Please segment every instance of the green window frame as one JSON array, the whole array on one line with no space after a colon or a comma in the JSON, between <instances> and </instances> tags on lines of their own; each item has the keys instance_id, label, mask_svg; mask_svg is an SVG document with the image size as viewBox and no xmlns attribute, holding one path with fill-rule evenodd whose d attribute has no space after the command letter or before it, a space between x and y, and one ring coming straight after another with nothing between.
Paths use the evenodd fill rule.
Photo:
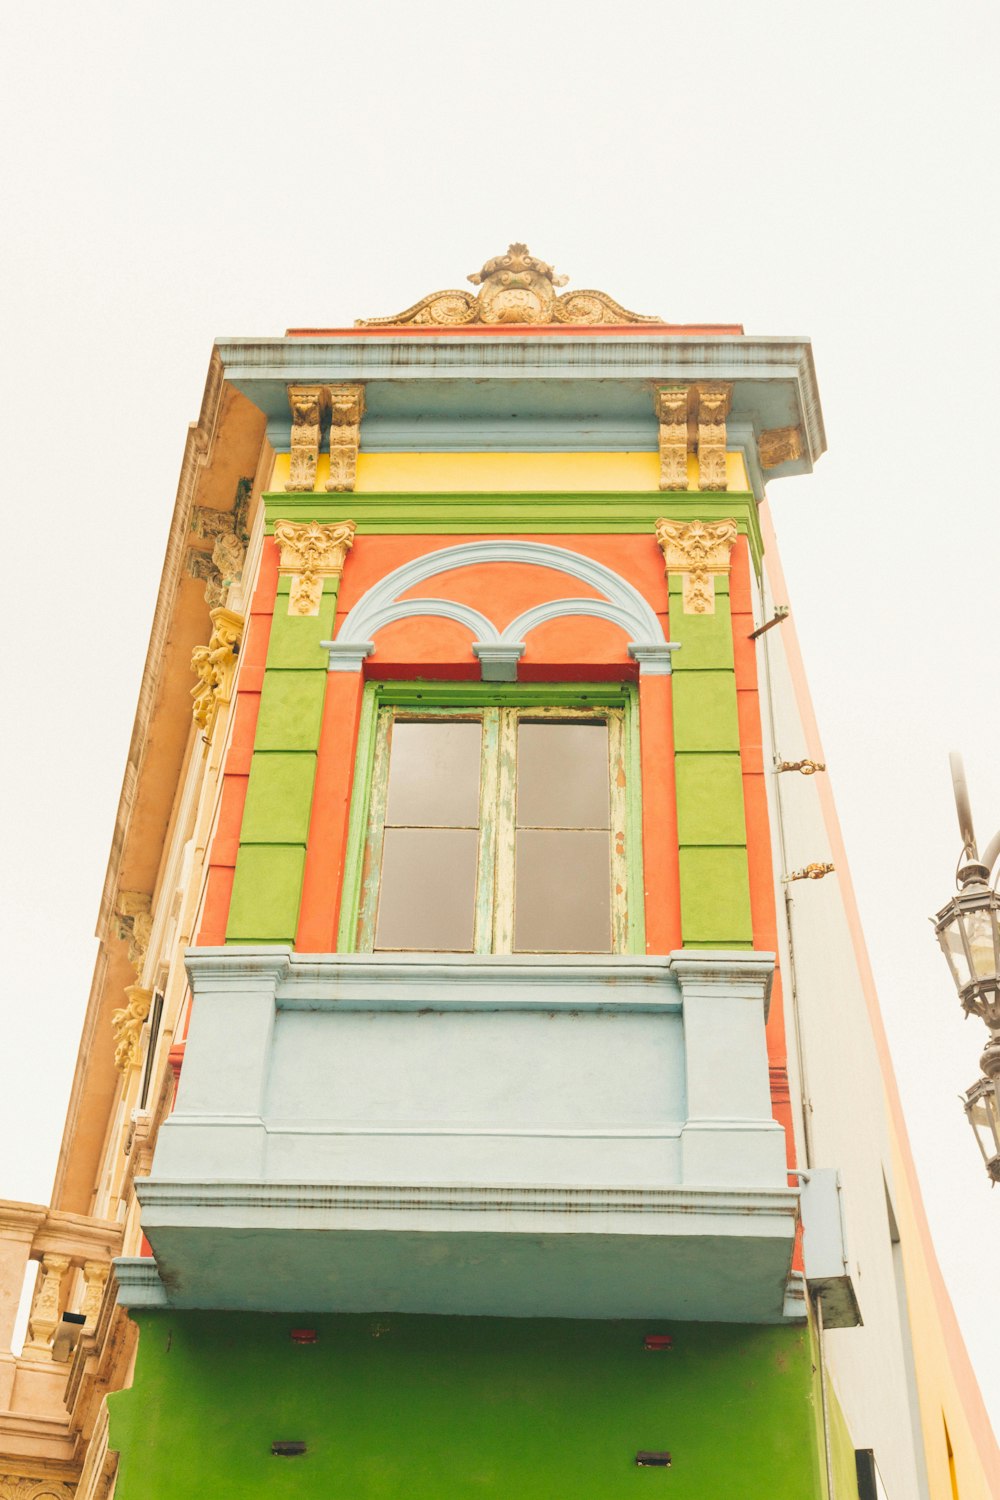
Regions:
<instances>
[{"instance_id":1,"label":"green window frame","mask_svg":"<svg viewBox=\"0 0 1000 1500\"><path fill-rule=\"evenodd\" d=\"M611 823L609 878L612 954L645 952L638 697L634 684L552 684L384 683L367 683L363 698L352 795L338 937L338 952L374 952L392 732L395 722L441 718L478 719L483 725L480 784L480 814L473 954L510 953L513 949L514 902L515 762L518 725L523 722L604 722L608 728Z\"/></svg>"}]
</instances>

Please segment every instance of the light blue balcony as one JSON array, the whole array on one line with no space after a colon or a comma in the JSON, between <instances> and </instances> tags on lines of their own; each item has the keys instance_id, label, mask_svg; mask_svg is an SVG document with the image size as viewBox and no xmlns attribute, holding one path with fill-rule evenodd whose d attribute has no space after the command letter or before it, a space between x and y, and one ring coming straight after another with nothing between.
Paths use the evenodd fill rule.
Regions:
<instances>
[{"instance_id":1,"label":"light blue balcony","mask_svg":"<svg viewBox=\"0 0 1000 1500\"><path fill-rule=\"evenodd\" d=\"M119 1263L125 1303L293 1311L388 1311L614 1318L643 1316L736 1321L780 1321L786 1313L798 1194L786 1184L784 1132L772 1118L764 1028L773 957L763 953L691 951L645 958L304 955L271 947L196 950L187 957L195 1004L176 1109L161 1131L150 1178L136 1184L153 1262Z\"/></svg>"}]
</instances>

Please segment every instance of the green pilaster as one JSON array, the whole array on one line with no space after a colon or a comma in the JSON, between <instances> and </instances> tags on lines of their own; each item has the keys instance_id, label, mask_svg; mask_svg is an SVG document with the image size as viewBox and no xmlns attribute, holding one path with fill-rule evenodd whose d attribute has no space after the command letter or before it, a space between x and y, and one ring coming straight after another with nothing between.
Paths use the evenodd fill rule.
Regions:
<instances>
[{"instance_id":1,"label":"green pilaster","mask_svg":"<svg viewBox=\"0 0 1000 1500\"><path fill-rule=\"evenodd\" d=\"M327 675L327 657L319 642L332 637L339 579L326 577L318 616L289 615L290 578L281 577L276 597L226 939L227 943L293 943L297 925Z\"/></svg>"},{"instance_id":2,"label":"green pilaster","mask_svg":"<svg viewBox=\"0 0 1000 1500\"><path fill-rule=\"evenodd\" d=\"M682 575L670 574L670 637L682 645L673 657L673 701L678 822L682 937L685 947L750 948L753 942L728 575L715 576L715 610L714 614L683 614Z\"/></svg>"}]
</instances>

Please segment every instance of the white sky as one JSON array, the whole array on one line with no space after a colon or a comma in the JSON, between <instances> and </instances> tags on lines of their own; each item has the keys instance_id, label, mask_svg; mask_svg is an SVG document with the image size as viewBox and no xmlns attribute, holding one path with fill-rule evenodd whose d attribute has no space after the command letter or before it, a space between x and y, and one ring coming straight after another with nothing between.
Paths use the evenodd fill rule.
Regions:
<instances>
[{"instance_id":1,"label":"white sky","mask_svg":"<svg viewBox=\"0 0 1000 1500\"><path fill-rule=\"evenodd\" d=\"M0 879L6 986L0 1018L0 1196L47 1201L93 963L96 914L187 423L197 415L212 338L388 314L462 278L518 237L580 287L600 287L630 307L678 321L742 321L750 333L812 336L831 449L814 476L772 485L775 519L938 1251L986 1398L1000 1426L1000 1365L994 1313L1000 1193L992 1196L956 1095L976 1078L985 1028L962 1017L926 918L949 896L958 848L946 751L964 750L982 845L1000 824L996 671L997 489L997 9L983 0L792 4L776 0L475 8L446 2L293 8L270 3L70 4L6 7L0 130L6 147L1 305L6 561L1 596L6 712L0 754L9 841Z\"/></svg>"}]
</instances>

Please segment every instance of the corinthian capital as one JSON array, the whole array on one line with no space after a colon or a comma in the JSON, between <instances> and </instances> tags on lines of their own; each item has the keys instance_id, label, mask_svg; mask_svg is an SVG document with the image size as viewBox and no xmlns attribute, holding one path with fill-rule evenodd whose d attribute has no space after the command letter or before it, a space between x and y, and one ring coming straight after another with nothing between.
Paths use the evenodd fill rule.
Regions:
<instances>
[{"instance_id":1,"label":"corinthian capital","mask_svg":"<svg viewBox=\"0 0 1000 1500\"><path fill-rule=\"evenodd\" d=\"M315 615L319 613L324 577L341 577L348 549L353 546L356 524L352 519L333 524L297 523L287 520L278 520L274 526L274 536L280 547L279 572L292 578L288 613L300 615Z\"/></svg>"},{"instance_id":2,"label":"corinthian capital","mask_svg":"<svg viewBox=\"0 0 1000 1500\"><path fill-rule=\"evenodd\" d=\"M731 550L738 537L738 526L734 519L729 518L715 522L683 522L661 518L655 524L655 536L664 556L666 574L679 573L683 581L682 596L684 613L715 613L714 574L730 572Z\"/></svg>"}]
</instances>

